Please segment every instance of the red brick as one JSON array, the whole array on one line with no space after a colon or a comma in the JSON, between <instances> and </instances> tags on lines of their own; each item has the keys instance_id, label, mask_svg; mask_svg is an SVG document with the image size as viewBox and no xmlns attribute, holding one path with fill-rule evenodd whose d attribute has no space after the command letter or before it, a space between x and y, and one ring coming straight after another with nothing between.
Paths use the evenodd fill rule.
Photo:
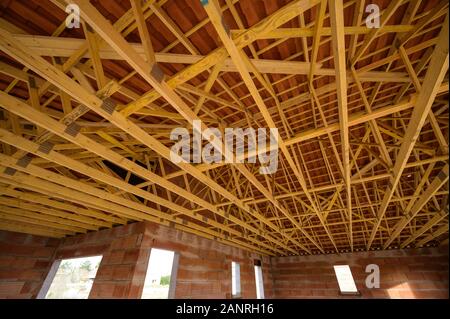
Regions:
<instances>
[{"instance_id":1,"label":"red brick","mask_svg":"<svg viewBox=\"0 0 450 319\"><path fill-rule=\"evenodd\" d=\"M75 255L70 257L70 258L75 257L90 256L101 255L109 248L109 244L102 244L96 245L91 244L87 245L80 245L74 254Z\"/></svg>"},{"instance_id":2,"label":"red brick","mask_svg":"<svg viewBox=\"0 0 450 319\"><path fill-rule=\"evenodd\" d=\"M112 278L115 280L130 280L133 274L133 268L135 268L131 265L116 265L118 266L114 266L113 274Z\"/></svg>"},{"instance_id":3,"label":"red brick","mask_svg":"<svg viewBox=\"0 0 450 319\"><path fill-rule=\"evenodd\" d=\"M121 238L117 238L119 239L114 239L111 244L110 247L110 249L115 250L122 250L123 248L123 239Z\"/></svg>"},{"instance_id":4,"label":"red brick","mask_svg":"<svg viewBox=\"0 0 450 319\"><path fill-rule=\"evenodd\" d=\"M22 294L14 295L6 297L8 299L31 299L36 298L36 295L30 293L24 294L20 293Z\"/></svg>"},{"instance_id":5,"label":"red brick","mask_svg":"<svg viewBox=\"0 0 450 319\"><path fill-rule=\"evenodd\" d=\"M397 289L390 289L387 291L387 295L388 293L389 298L394 299L400 299L401 297L401 291Z\"/></svg>"},{"instance_id":6,"label":"red brick","mask_svg":"<svg viewBox=\"0 0 450 319\"><path fill-rule=\"evenodd\" d=\"M96 275L96 280L109 280L113 278L113 274L115 269L113 265L100 265Z\"/></svg>"},{"instance_id":7,"label":"red brick","mask_svg":"<svg viewBox=\"0 0 450 319\"><path fill-rule=\"evenodd\" d=\"M16 259L12 256L0 256L0 268L5 267L11 267L13 264L15 260Z\"/></svg>"},{"instance_id":8,"label":"red brick","mask_svg":"<svg viewBox=\"0 0 450 319\"><path fill-rule=\"evenodd\" d=\"M137 262L139 255L140 250L138 249L131 249L133 250L129 250L125 251L123 259L123 263L130 263L134 264Z\"/></svg>"},{"instance_id":9,"label":"red brick","mask_svg":"<svg viewBox=\"0 0 450 319\"><path fill-rule=\"evenodd\" d=\"M129 292L127 298L140 299L142 295L143 285L132 285L129 290Z\"/></svg>"},{"instance_id":10,"label":"red brick","mask_svg":"<svg viewBox=\"0 0 450 319\"><path fill-rule=\"evenodd\" d=\"M56 255L71 258L88 254L103 254L104 258L91 291L91 298L140 298L147 265L149 248L153 245L158 248L175 250L180 253L176 297L197 298L225 297L231 290L231 275L230 270L231 260L241 262L241 285L244 298L255 298L255 282L253 268L253 258L259 258L255 255L192 235L187 235L177 230L155 225L149 222L125 226L114 229L91 233L86 236L74 236L71 240L65 239L63 245L59 247ZM350 265L357 285L361 290L362 298L445 298L448 294L448 263L437 249L427 249L423 255L419 249L411 252L382 251L323 256L308 256L267 258L263 266L266 297L285 298L339 298L337 284L332 265L341 263ZM32 297L45 276L57 243L48 246L49 241L26 236L10 237L16 238L17 242L5 242L5 234L0 231L0 251L3 255L0 259L0 276L4 281L0 283L0 291L6 280L16 280L23 277L24 282L15 282L11 284L21 286L19 291L12 289L9 297L17 296L27 298ZM371 262L380 266L382 289L365 289L364 282L366 277L365 266ZM12 256L27 258L18 258L18 267L11 268ZM144 241L140 242L141 232L145 232ZM28 268L33 262L35 269ZM35 254L42 256L31 258Z\"/></svg>"},{"instance_id":11,"label":"red brick","mask_svg":"<svg viewBox=\"0 0 450 319\"><path fill-rule=\"evenodd\" d=\"M177 242L164 240L165 241L159 240L155 240L153 246L155 248L182 252L185 251L190 253L194 253L194 251L192 251L196 248L194 247L189 246L184 243ZM196 252L197 258L200 254L201 256L201 253ZM203 254L203 250L199 250L202 252Z\"/></svg>"},{"instance_id":12,"label":"red brick","mask_svg":"<svg viewBox=\"0 0 450 319\"><path fill-rule=\"evenodd\" d=\"M33 251L32 256L39 257L44 257L51 258L54 252L55 251L53 247L37 247L39 248L34 248Z\"/></svg>"},{"instance_id":13,"label":"red brick","mask_svg":"<svg viewBox=\"0 0 450 319\"><path fill-rule=\"evenodd\" d=\"M448 298L448 291L444 292L440 291L434 291L420 290L416 290L415 292L414 290L415 297L419 298L428 299L443 299Z\"/></svg>"},{"instance_id":14,"label":"red brick","mask_svg":"<svg viewBox=\"0 0 450 319\"><path fill-rule=\"evenodd\" d=\"M403 282L408 280L407 276L403 273L397 272L397 271L393 274L394 280L403 281Z\"/></svg>"},{"instance_id":15,"label":"red brick","mask_svg":"<svg viewBox=\"0 0 450 319\"><path fill-rule=\"evenodd\" d=\"M10 281L17 280L20 276L22 271L20 270L14 269L10 269L8 270L1 270L0 273L0 280L6 281Z\"/></svg>"},{"instance_id":16,"label":"red brick","mask_svg":"<svg viewBox=\"0 0 450 319\"><path fill-rule=\"evenodd\" d=\"M122 263L123 258L125 253L125 251L121 250L114 250L116 251L112 251L109 255L107 263L110 264L118 264Z\"/></svg>"},{"instance_id":17,"label":"red brick","mask_svg":"<svg viewBox=\"0 0 450 319\"><path fill-rule=\"evenodd\" d=\"M214 271L215 272L208 272L207 275L207 279L210 280L218 280L220 279L222 274L218 272Z\"/></svg>"},{"instance_id":18,"label":"red brick","mask_svg":"<svg viewBox=\"0 0 450 319\"><path fill-rule=\"evenodd\" d=\"M371 289L371 291L370 291L373 298L387 298L388 296L388 295L385 290L377 289Z\"/></svg>"},{"instance_id":19,"label":"red brick","mask_svg":"<svg viewBox=\"0 0 450 319\"><path fill-rule=\"evenodd\" d=\"M14 263L13 262L13 267L16 269L30 268L34 268L36 263L37 259L28 257L16 257Z\"/></svg>"},{"instance_id":20,"label":"red brick","mask_svg":"<svg viewBox=\"0 0 450 319\"><path fill-rule=\"evenodd\" d=\"M25 270L23 270L18 277L18 279L23 280L27 280L42 281L45 279L45 275L44 271L29 269Z\"/></svg>"},{"instance_id":21,"label":"red brick","mask_svg":"<svg viewBox=\"0 0 450 319\"><path fill-rule=\"evenodd\" d=\"M47 240L46 247L56 247L60 245L61 241L60 239L54 238L50 238Z\"/></svg>"},{"instance_id":22,"label":"red brick","mask_svg":"<svg viewBox=\"0 0 450 319\"><path fill-rule=\"evenodd\" d=\"M97 292L96 297L113 297L114 290L115 288L115 284L113 283L98 283L96 289Z\"/></svg>"},{"instance_id":23,"label":"red brick","mask_svg":"<svg viewBox=\"0 0 450 319\"><path fill-rule=\"evenodd\" d=\"M137 260L137 263L142 263L147 264L149 260L150 253L150 249L140 249L139 256Z\"/></svg>"},{"instance_id":24,"label":"red brick","mask_svg":"<svg viewBox=\"0 0 450 319\"><path fill-rule=\"evenodd\" d=\"M27 240L30 235L25 234L21 233L13 232L5 232L4 241L4 242L11 243L23 244Z\"/></svg>"},{"instance_id":25,"label":"red brick","mask_svg":"<svg viewBox=\"0 0 450 319\"><path fill-rule=\"evenodd\" d=\"M24 284L23 282L0 282L0 298L5 298L9 296L18 296Z\"/></svg>"},{"instance_id":26,"label":"red brick","mask_svg":"<svg viewBox=\"0 0 450 319\"><path fill-rule=\"evenodd\" d=\"M41 282L25 282L25 283L23 286L23 287L20 292L22 294L27 294L29 293L37 295L38 292L42 285Z\"/></svg>"},{"instance_id":27,"label":"red brick","mask_svg":"<svg viewBox=\"0 0 450 319\"><path fill-rule=\"evenodd\" d=\"M112 232L111 236L118 237L123 237L128 235L131 233L130 230L131 225L127 225L127 226L118 227L114 227L112 230Z\"/></svg>"},{"instance_id":28,"label":"red brick","mask_svg":"<svg viewBox=\"0 0 450 319\"><path fill-rule=\"evenodd\" d=\"M448 267L445 273L443 272L439 274L440 280L446 282L450 281L449 280L449 276Z\"/></svg>"},{"instance_id":29,"label":"red brick","mask_svg":"<svg viewBox=\"0 0 450 319\"><path fill-rule=\"evenodd\" d=\"M126 249L131 248L133 248L137 246L139 237L139 234L135 234L133 235L132 235L123 239L122 246L122 248Z\"/></svg>"},{"instance_id":30,"label":"red brick","mask_svg":"<svg viewBox=\"0 0 450 319\"><path fill-rule=\"evenodd\" d=\"M435 283L430 281L421 281L423 282L419 282L415 283L415 286L419 289L436 289L437 287Z\"/></svg>"},{"instance_id":31,"label":"red brick","mask_svg":"<svg viewBox=\"0 0 450 319\"><path fill-rule=\"evenodd\" d=\"M33 254L36 249L36 247L30 246L24 246L11 243L0 243L0 251L4 254L16 256L28 256L33 255Z\"/></svg>"},{"instance_id":32,"label":"red brick","mask_svg":"<svg viewBox=\"0 0 450 319\"><path fill-rule=\"evenodd\" d=\"M423 277L422 273L418 272L410 272L406 273L406 276L408 280L422 280L424 279L424 275Z\"/></svg>"},{"instance_id":33,"label":"red brick","mask_svg":"<svg viewBox=\"0 0 450 319\"><path fill-rule=\"evenodd\" d=\"M34 264L34 268L37 269L47 269L51 264L51 262L47 260L36 260Z\"/></svg>"},{"instance_id":34,"label":"red brick","mask_svg":"<svg viewBox=\"0 0 450 319\"><path fill-rule=\"evenodd\" d=\"M192 282L191 285L191 291L192 295L203 296L205 297L203 298L207 298L210 293L215 293L220 292L220 284L219 284L215 282L208 281L202 282L196 281L198 282Z\"/></svg>"},{"instance_id":35,"label":"red brick","mask_svg":"<svg viewBox=\"0 0 450 319\"><path fill-rule=\"evenodd\" d=\"M422 273L425 280L434 281L438 281L440 280L440 276L439 273L429 272L424 272Z\"/></svg>"},{"instance_id":36,"label":"red brick","mask_svg":"<svg viewBox=\"0 0 450 319\"><path fill-rule=\"evenodd\" d=\"M125 293L126 287L125 285L116 285L114 288L113 297L117 298L121 298L125 297Z\"/></svg>"},{"instance_id":37,"label":"red brick","mask_svg":"<svg viewBox=\"0 0 450 319\"><path fill-rule=\"evenodd\" d=\"M447 290L447 292L449 288L449 284L448 281L444 281L440 282L434 282L434 286L435 285L437 289Z\"/></svg>"}]
</instances>

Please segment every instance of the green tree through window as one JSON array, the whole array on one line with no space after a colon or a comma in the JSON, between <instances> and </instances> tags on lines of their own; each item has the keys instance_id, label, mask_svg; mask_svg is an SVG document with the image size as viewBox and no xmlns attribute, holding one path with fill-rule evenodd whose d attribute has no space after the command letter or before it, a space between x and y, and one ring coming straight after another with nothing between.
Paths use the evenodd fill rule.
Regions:
<instances>
[{"instance_id":1,"label":"green tree through window","mask_svg":"<svg viewBox=\"0 0 450 319\"><path fill-rule=\"evenodd\" d=\"M165 286L169 285L170 283L170 275L166 276L162 276L160 280L160 285Z\"/></svg>"}]
</instances>

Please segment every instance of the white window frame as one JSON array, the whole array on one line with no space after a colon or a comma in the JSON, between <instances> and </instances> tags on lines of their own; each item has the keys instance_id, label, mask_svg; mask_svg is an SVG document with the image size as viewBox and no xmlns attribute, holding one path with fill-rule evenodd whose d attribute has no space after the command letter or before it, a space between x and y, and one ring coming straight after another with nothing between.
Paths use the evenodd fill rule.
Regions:
<instances>
[{"instance_id":1,"label":"white window frame","mask_svg":"<svg viewBox=\"0 0 450 319\"><path fill-rule=\"evenodd\" d=\"M39 292L36 298L37 299L45 299L45 298L56 275L58 269L63 259L59 259L54 261L47 275Z\"/></svg>"},{"instance_id":2,"label":"white window frame","mask_svg":"<svg viewBox=\"0 0 450 319\"><path fill-rule=\"evenodd\" d=\"M254 268L255 272L255 276L256 290L257 299L265 299L264 291L264 287L262 270L262 266L260 265L255 265Z\"/></svg>"},{"instance_id":3,"label":"white window frame","mask_svg":"<svg viewBox=\"0 0 450 319\"><path fill-rule=\"evenodd\" d=\"M241 296L241 291L240 264L236 262L232 261L231 268L231 274L232 274L231 278L232 284L232 298L240 298Z\"/></svg>"},{"instance_id":4,"label":"white window frame","mask_svg":"<svg viewBox=\"0 0 450 319\"><path fill-rule=\"evenodd\" d=\"M178 252L174 252L174 256L172 266L171 275L170 279L169 290L168 299L175 299L175 293L177 280L177 276L179 260L179 254Z\"/></svg>"},{"instance_id":5,"label":"white window frame","mask_svg":"<svg viewBox=\"0 0 450 319\"><path fill-rule=\"evenodd\" d=\"M171 274L170 279L169 290L167 299L175 299L175 292L176 288L177 276L179 261L179 253L173 250L156 247L152 247L150 250L149 255L147 262L147 267L146 274L144 280L144 284L141 295L141 299L143 299L142 296L144 294L145 282L148 272L148 267L150 267L150 261L151 253L153 249L162 250L173 252L173 256Z\"/></svg>"},{"instance_id":6,"label":"white window frame","mask_svg":"<svg viewBox=\"0 0 450 319\"><path fill-rule=\"evenodd\" d=\"M345 295L360 295L355 282L349 265L333 265L336 277L338 282L340 293L340 294Z\"/></svg>"},{"instance_id":7,"label":"white window frame","mask_svg":"<svg viewBox=\"0 0 450 319\"><path fill-rule=\"evenodd\" d=\"M92 257L100 256L101 258L99 269L101 265L101 261L103 260L103 253L102 255L82 256L71 257L71 258L58 259L53 262L51 267L36 297L36 299L46 299L47 294L56 275L60 265L62 261L67 260ZM89 299L90 293L90 291L88 297L87 299ZM95 277L94 280L95 282Z\"/></svg>"}]
</instances>

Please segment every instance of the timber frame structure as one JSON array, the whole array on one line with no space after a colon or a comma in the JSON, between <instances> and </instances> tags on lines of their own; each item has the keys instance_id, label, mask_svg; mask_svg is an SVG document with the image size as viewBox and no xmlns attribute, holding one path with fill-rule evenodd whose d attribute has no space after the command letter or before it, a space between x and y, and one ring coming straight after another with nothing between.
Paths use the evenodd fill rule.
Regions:
<instances>
[{"instance_id":1,"label":"timber frame structure","mask_svg":"<svg viewBox=\"0 0 450 319\"><path fill-rule=\"evenodd\" d=\"M148 220L266 255L299 255L439 245L448 241L448 21L448 0L374 0L380 9L379 28L367 28L366 0L146 0L43 0L1 0L0 9L0 229L53 237L64 237L143 220ZM257 164L173 164L170 157L170 131L176 127L191 128L192 120L202 120L202 135L207 136L206 128L279 128L278 170L273 175L260 175ZM81 18L79 28L66 28L66 5L77 4Z\"/></svg>"}]
</instances>

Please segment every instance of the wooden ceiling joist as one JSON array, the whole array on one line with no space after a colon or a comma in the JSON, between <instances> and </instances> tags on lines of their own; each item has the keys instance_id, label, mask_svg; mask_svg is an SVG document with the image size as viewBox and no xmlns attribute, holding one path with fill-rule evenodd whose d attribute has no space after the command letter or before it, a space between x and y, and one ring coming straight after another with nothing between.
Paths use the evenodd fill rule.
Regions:
<instances>
[{"instance_id":1,"label":"wooden ceiling joist","mask_svg":"<svg viewBox=\"0 0 450 319\"><path fill-rule=\"evenodd\" d=\"M282 3L234 0L196 0L122 1L118 7L87 0L47 0L34 4L36 17L24 23L12 0L3 7L0 29L0 229L59 238L143 220L150 221L265 255L293 255L427 246L448 242L448 115L448 2L444 0L389 1L380 5L380 28L367 27L364 0L293 0ZM238 156L209 135L211 128L278 128L278 145L252 150ZM179 163L172 158L170 133L175 128L184 128L210 142L229 163ZM39 25L50 7L64 12L67 4L78 4L81 14L80 29L70 29L54 15L45 26ZM246 161L278 149L278 169L270 175L261 174L258 165ZM202 121L202 127L193 126L194 119ZM244 136L235 143L246 143Z\"/></svg>"},{"instance_id":2,"label":"wooden ceiling joist","mask_svg":"<svg viewBox=\"0 0 450 319\"><path fill-rule=\"evenodd\" d=\"M383 202L378 212L378 223L373 227L367 248L370 248L373 241L379 225L384 215L391 198L400 180L401 174L404 169L425 120L431 108L434 99L448 69L449 58L448 45L448 14L445 19L444 25L440 33L436 47L431 58L430 65L425 76L424 84L418 94L417 100L406 131L405 137L393 168L392 175L389 181L389 185L383 198Z\"/></svg>"}]
</instances>

